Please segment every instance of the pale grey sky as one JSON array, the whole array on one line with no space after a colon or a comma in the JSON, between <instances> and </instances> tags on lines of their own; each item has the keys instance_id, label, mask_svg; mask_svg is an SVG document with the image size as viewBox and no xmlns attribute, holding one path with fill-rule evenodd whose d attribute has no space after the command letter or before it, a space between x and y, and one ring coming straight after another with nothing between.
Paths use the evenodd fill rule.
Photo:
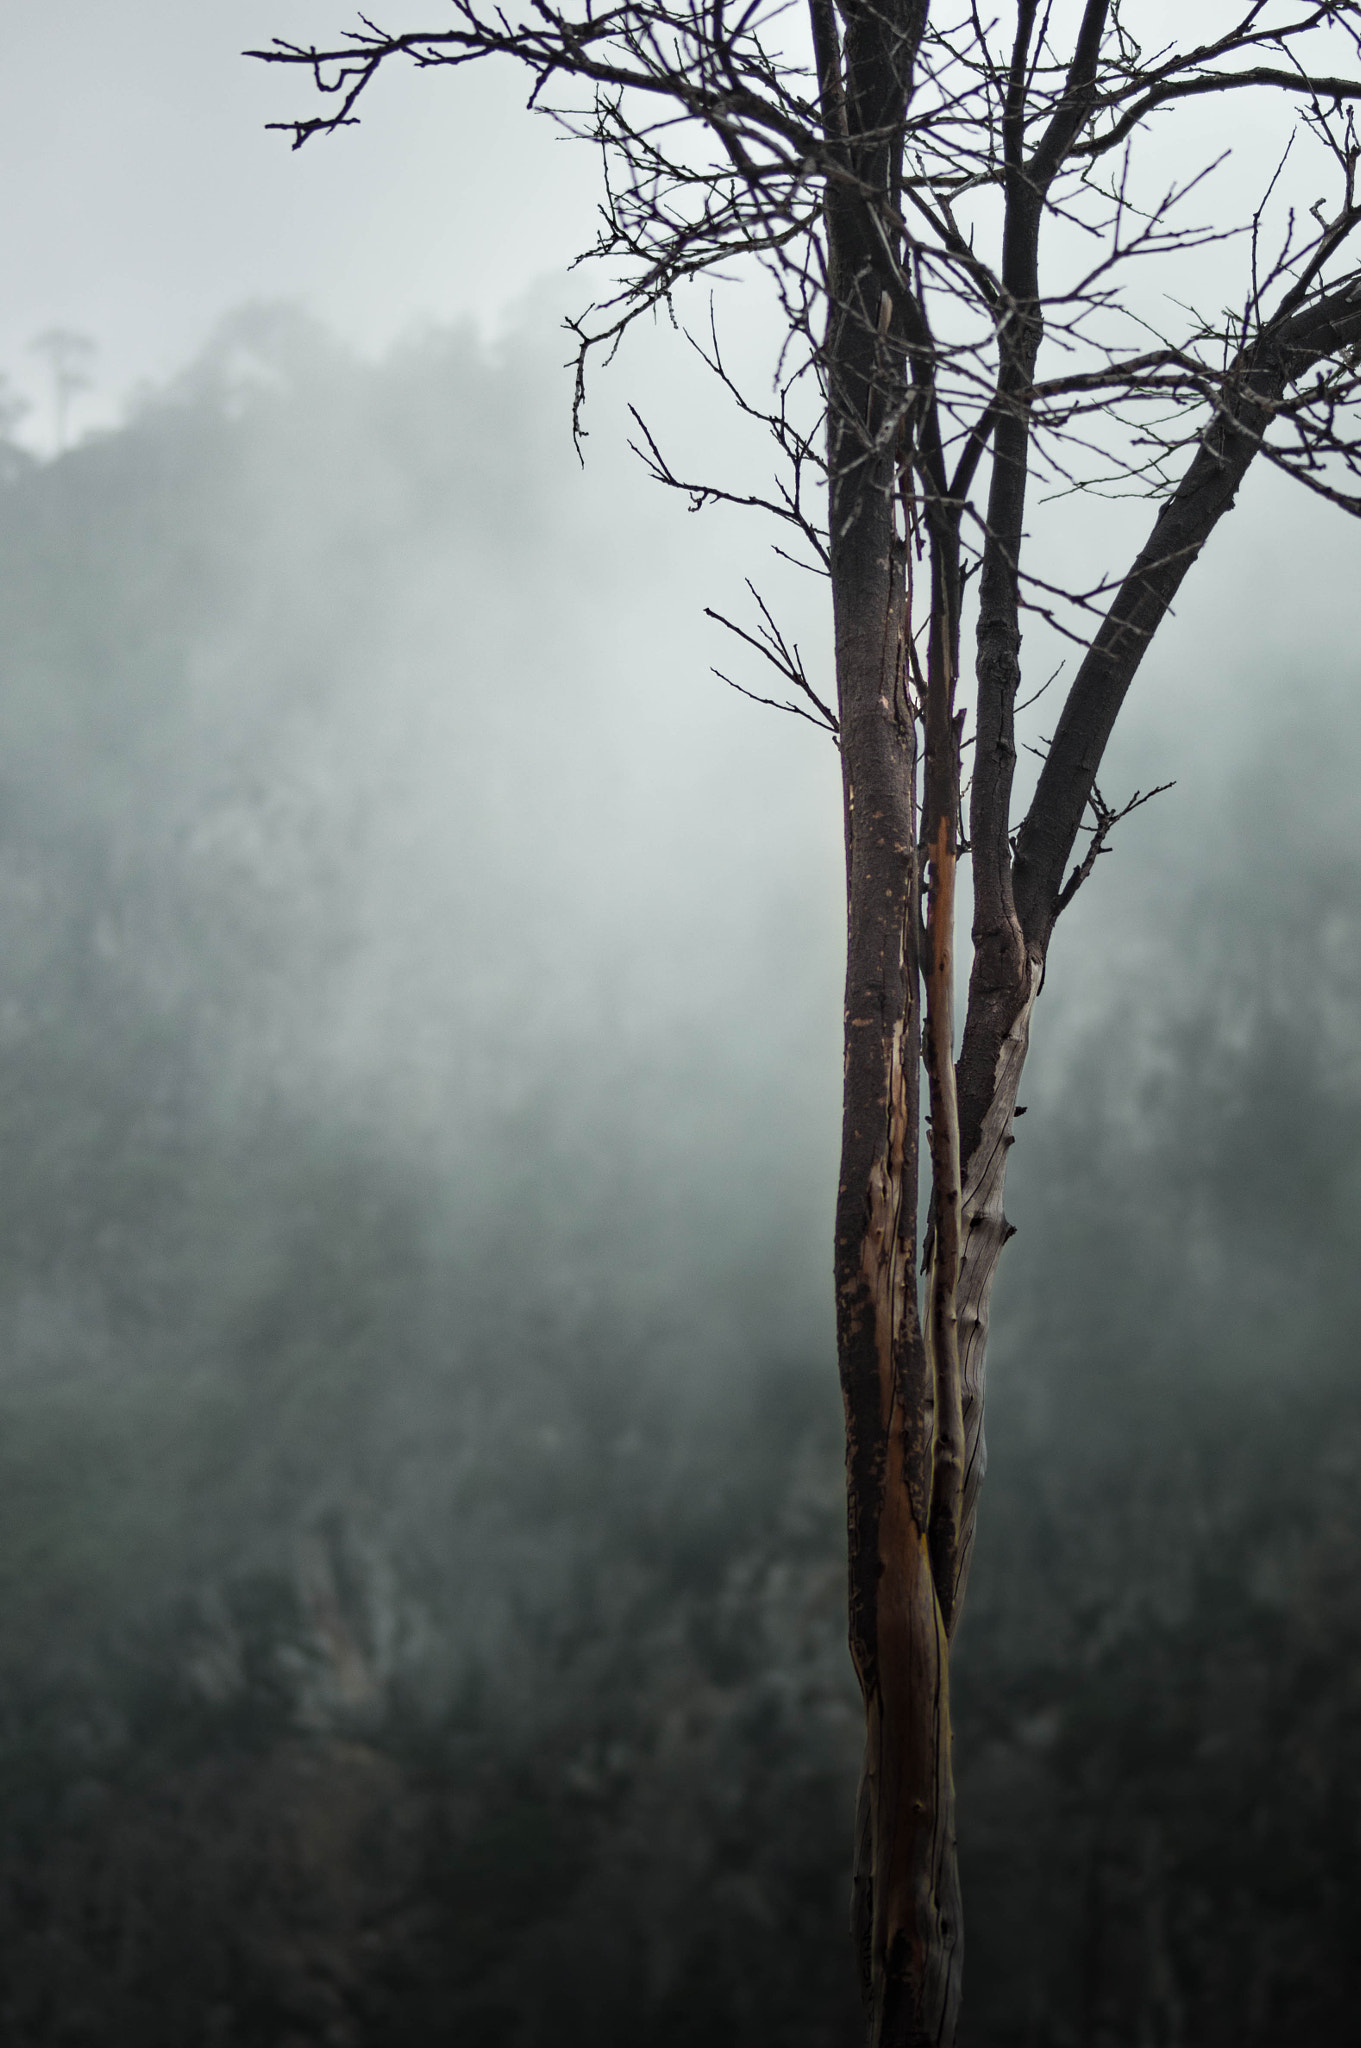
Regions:
<instances>
[{"instance_id":1,"label":"pale grey sky","mask_svg":"<svg viewBox=\"0 0 1361 2048\"><path fill-rule=\"evenodd\" d=\"M73 417L75 426L109 416L138 379L164 377L196 350L221 312L254 296L296 298L361 347L376 347L423 318L471 316L493 329L536 277L563 268L589 220L595 168L588 152L559 141L549 123L524 116L524 84L508 71L383 78L361 129L315 142L297 154L264 124L313 104L307 77L250 63L238 53L277 34L326 35L352 18L344 0L45 0L41 8L0 0L0 174L8 199L2 235L4 289L0 296L0 368L44 404L30 428L49 434L44 376L29 344L53 326L85 331L98 342L97 391Z\"/></svg>"},{"instance_id":2,"label":"pale grey sky","mask_svg":"<svg viewBox=\"0 0 1361 2048\"><path fill-rule=\"evenodd\" d=\"M98 343L97 388L72 414L75 428L113 417L138 379L161 379L192 357L221 313L254 297L287 297L306 305L352 343L375 349L421 320L472 317L494 331L536 279L560 271L592 233L598 173L595 155L524 112L525 79L495 63L457 74L390 69L367 98L363 126L295 152L265 124L316 107L307 74L262 66L239 54L276 36L333 40L357 17L356 0L45 0L41 7L0 0L0 172L8 199L1 232L0 368L41 402L28 426L36 440L51 439L49 379L30 349L34 336L57 326L87 333ZM1197 164L1227 148L1251 181L1278 161L1285 112L1268 98L1238 97L1232 107L1197 111L1191 154ZM1227 261L1226 287L1238 290L1236 252L1206 252L1197 284ZM1167 0L1144 0L1138 19L1150 34L1168 13ZM395 19L410 23L420 11L403 0Z\"/></svg>"}]
</instances>

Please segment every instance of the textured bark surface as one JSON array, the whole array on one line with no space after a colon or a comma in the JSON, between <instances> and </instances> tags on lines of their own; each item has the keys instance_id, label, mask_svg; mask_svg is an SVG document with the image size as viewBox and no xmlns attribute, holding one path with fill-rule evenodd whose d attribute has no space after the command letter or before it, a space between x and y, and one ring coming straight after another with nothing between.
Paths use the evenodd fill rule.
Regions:
<instances>
[{"instance_id":1,"label":"textured bark surface","mask_svg":"<svg viewBox=\"0 0 1361 2048\"><path fill-rule=\"evenodd\" d=\"M947 2048L956 2035L961 1954L949 1720L948 1637L928 1554L938 1397L919 1305L917 1207L922 1016L916 726L906 690L904 551L895 527L898 445L908 386L899 269L870 216L873 195L896 210L903 127L924 7L845 9L844 98L830 87L837 74L835 18L815 10L827 134L842 137L854 185L829 190L830 309L827 342L831 561L846 832L848 913L843 1130L835 1247L838 1343L847 1435L850 1645L865 1704L866 1741L858 1815L852 1913L873 2048Z\"/></svg>"},{"instance_id":2,"label":"textured bark surface","mask_svg":"<svg viewBox=\"0 0 1361 2048\"><path fill-rule=\"evenodd\" d=\"M925 697L926 755L922 843L928 875L923 971L925 1007L923 1055L929 1088L929 1123L932 1181L926 1334L936 1405L928 1550L947 1640L954 1628L966 1456L957 1323L957 1293L962 1235L962 1181L954 1057L955 893L958 852L959 738L954 709L958 613L957 530L949 527L933 537L933 587Z\"/></svg>"},{"instance_id":3,"label":"textured bark surface","mask_svg":"<svg viewBox=\"0 0 1361 2048\"><path fill-rule=\"evenodd\" d=\"M901 599L886 492L860 522L859 537L879 547L845 563L838 587L838 648L848 839L849 934L845 1021L845 1099L836 1238L838 1337L847 1433L850 1641L866 1709L866 1745L854 1885L856 1933L874 2043L889 2048L952 2041L958 2002L959 1919L949 1735L948 1646L928 1553L936 1394L919 1313L916 1267L920 1025L914 729L902 682Z\"/></svg>"},{"instance_id":4,"label":"textured bark surface","mask_svg":"<svg viewBox=\"0 0 1361 2048\"><path fill-rule=\"evenodd\" d=\"M1015 709L1021 675L1020 572L1031 456L1033 379L1044 330L1040 278L1040 238L1048 192L1089 113L1110 0L1085 0L1063 89L1034 147L1027 154L1025 120L1039 10L1034 0L1020 0L1001 124L1004 212L1001 282L1008 316L1000 325L993 451L981 563L976 639L977 717L970 813L974 891L973 949L966 1020L956 1077L962 1170L960 1261L955 1303L964 1466L958 1538L941 1594L954 1627L966 1587L986 1455L983 1416L991 1293L1002 1248L1011 1232L1003 1212L1006 1161L1034 1003L1041 983L1049 928L1033 941L1016 909L1010 811L1016 758Z\"/></svg>"},{"instance_id":5,"label":"textured bark surface","mask_svg":"<svg viewBox=\"0 0 1361 2048\"><path fill-rule=\"evenodd\" d=\"M960 1538L952 1595L952 1610L957 1616L965 1593L973 1550L979 1494L986 1467L984 1420L985 1367L992 1290L1002 1250L1012 1231L1003 1209L1006 1170L1020 1080L1028 1051L1031 1018L1042 975L1042 961L1029 957L1022 1003L1002 1041L994 1074L993 1090L964 1170L962 1202L962 1241L956 1301L964 1443L964 1472Z\"/></svg>"},{"instance_id":6,"label":"textured bark surface","mask_svg":"<svg viewBox=\"0 0 1361 2048\"><path fill-rule=\"evenodd\" d=\"M919 1101L918 886L913 809L913 730L898 676L878 652L882 689L860 718L842 717L850 849L851 932L846 993L846 1085L836 1244L838 1336L847 1432L850 1640L866 1709L866 1744L853 1886L855 1929L874 2048L914 2048L953 2041L958 2006L961 1951L949 1721L948 1639L928 1552L937 1397L918 1305L916 1211ZM876 636L837 634L848 683ZM889 602L902 613L896 580L889 577Z\"/></svg>"}]
</instances>

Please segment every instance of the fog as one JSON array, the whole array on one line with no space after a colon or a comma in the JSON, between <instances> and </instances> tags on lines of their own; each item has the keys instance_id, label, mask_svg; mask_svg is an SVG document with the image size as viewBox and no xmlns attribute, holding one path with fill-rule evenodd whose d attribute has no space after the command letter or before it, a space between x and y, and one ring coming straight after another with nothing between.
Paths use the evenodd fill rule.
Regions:
<instances>
[{"instance_id":1,"label":"fog","mask_svg":"<svg viewBox=\"0 0 1361 2048\"><path fill-rule=\"evenodd\" d=\"M419 2048L436 2042L821 2048L859 2038L845 1914L858 1713L846 1652L830 1248L840 1084L841 797L830 739L725 687L767 687L703 610L739 611L749 573L825 673L822 591L773 559L760 529L654 488L629 450L629 401L685 460L760 474L680 338L658 326L591 384L584 467L573 453L562 319L590 290L558 278L592 187L547 132L496 156L516 95L495 83L447 120L437 79L396 82L363 131L294 161L259 129L292 93L230 53L290 25L262 5L117 9L70 0L8 27L9 277L0 359L31 405L0 452L0 2028L14 2048ZM968 1930L967 2048L1220 2048L1351 2041L1355 2029L1361 1410L1355 1379L1361 1082L1353 528L1278 478L1260 477L1216 535L1146 665L1109 755L1107 793L1176 784L1125 823L1056 936L1022 1099L990 1368L991 1463L958 1662L956 1748ZM31 338L55 324L100 345L63 437ZM761 321L731 291L719 301L736 363L763 363ZM1047 530L1084 572L1110 542L1064 507ZM1063 652L1030 623L1026 671L1040 681Z\"/></svg>"},{"instance_id":2,"label":"fog","mask_svg":"<svg viewBox=\"0 0 1361 2048\"><path fill-rule=\"evenodd\" d=\"M0 14L6 61L0 81L0 167L16 199L2 227L7 288L0 305L0 364L33 405L23 434L49 447L54 431L50 390L30 344L51 328L88 332L100 351L75 413L84 425L114 422L139 384L171 377L203 346L225 308L254 297L287 294L363 349L381 348L423 318L472 319L495 331L538 278L569 263L595 199L595 167L587 153L567 148L547 124L523 120L524 91L512 74L486 70L451 118L443 80L394 77L363 129L296 156L266 125L297 114L297 86L240 54L275 37L323 32L316 7L297 0L121 0L54 0L40 12L7 5Z\"/></svg>"},{"instance_id":3,"label":"fog","mask_svg":"<svg viewBox=\"0 0 1361 2048\"><path fill-rule=\"evenodd\" d=\"M857 1719L842 1635L838 1426L828 1281L839 1062L839 804L830 742L724 688L706 598L728 603L751 546L645 485L607 385L582 470L567 438L552 291L497 343L438 327L368 362L286 304L246 308L121 425L44 461L12 450L3 495L3 1398L4 2032L14 2043L850 2042L856 2026L842 1918ZM1112 775L1178 785L1126 825L1055 945L1017 1148L992 1374L992 1466L960 1662L958 1754L972 1961L967 2040L984 2043L1348 2039L1355 1860L1356 1266L1358 742L1331 527L1298 524L1289 623L1261 595L1288 501L1263 491L1154 661ZM663 352L636 357L626 396L675 406Z\"/></svg>"}]
</instances>

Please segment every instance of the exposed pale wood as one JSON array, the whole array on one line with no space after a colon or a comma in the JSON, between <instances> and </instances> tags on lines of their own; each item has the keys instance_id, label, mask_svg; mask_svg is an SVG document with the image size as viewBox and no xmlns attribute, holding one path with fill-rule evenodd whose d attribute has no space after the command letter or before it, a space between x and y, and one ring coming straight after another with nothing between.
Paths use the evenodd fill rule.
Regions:
<instances>
[{"instance_id":1,"label":"exposed pale wood","mask_svg":"<svg viewBox=\"0 0 1361 2048\"><path fill-rule=\"evenodd\" d=\"M1032 1015L1044 966L1038 955L1027 955L1027 982L1017 1014L1003 1039L997 1063L993 1095L984 1116L980 1135L964 1168L960 1270L957 1292L957 1314L965 1457L960 1541L951 1614L957 1619L964 1594L973 1550L979 1493L986 1467L984 1420L985 1371L992 1291L1002 1250L1012 1231L1004 1215L1005 1181L1018 1089L1028 1050Z\"/></svg>"}]
</instances>

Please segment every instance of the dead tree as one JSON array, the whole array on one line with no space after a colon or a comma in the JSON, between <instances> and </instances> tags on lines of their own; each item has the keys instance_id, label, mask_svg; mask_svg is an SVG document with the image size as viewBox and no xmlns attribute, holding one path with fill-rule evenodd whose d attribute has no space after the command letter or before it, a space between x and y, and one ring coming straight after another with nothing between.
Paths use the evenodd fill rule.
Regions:
<instances>
[{"instance_id":1,"label":"dead tree","mask_svg":"<svg viewBox=\"0 0 1361 2048\"><path fill-rule=\"evenodd\" d=\"M680 475L645 426L640 450L658 478L693 497L753 505L780 518L831 583L836 691L819 692L768 612L735 632L774 663L797 711L832 730L843 764L847 898L844 1123L835 1233L837 1329L847 1434L850 1644L867 1715L853 1882L853 1920L874 2048L938 2048L955 2040L962 1955L951 1766L949 1650L967 1580L983 1464L984 1360L1016 1098L1052 932L1124 812L1096 788L1103 752L1127 690L1183 580L1259 458L1355 513L1358 443L1349 424L1361 323L1354 105L1361 96L1361 6L1292 0L1206 0L1156 49L1140 43L1142 6L1112 0L1009 0L990 15L968 0L807 0L807 13L774 0L504 0L430 0L434 26L391 34L368 22L325 47L277 43L257 56L309 70L325 104L291 126L295 142L348 125L377 74L394 61L454 69L498 55L526 67L534 105L600 149L606 189L599 245L617 287L578 324L579 369L642 314L735 263L775 290L786 332L771 392L754 400L730 378L715 332L699 343L739 406L768 423L779 455L776 485L754 493ZM1033 481L1050 488L1143 490L1156 507L1147 539L1125 574L1092 588L1074 587L1027 538ZM1271 97L1294 124L1293 146L1228 227L1208 143L1197 153L1196 116L1226 96ZM1023 614L1029 611L1077 644L1076 664L1027 810L1012 814ZM967 850L975 903L966 1016L957 1042L953 1012L955 868ZM1187 313L1200 272L1170 284L1166 272L1207 251L1238 264L1234 301ZM931 1205L918 1229L918 1151L925 1123ZM972 691L959 685L965 619L975 636ZM1181 178L1159 171L1163 145L1190 167ZM967 747L973 766L964 827L961 775Z\"/></svg>"}]
</instances>

